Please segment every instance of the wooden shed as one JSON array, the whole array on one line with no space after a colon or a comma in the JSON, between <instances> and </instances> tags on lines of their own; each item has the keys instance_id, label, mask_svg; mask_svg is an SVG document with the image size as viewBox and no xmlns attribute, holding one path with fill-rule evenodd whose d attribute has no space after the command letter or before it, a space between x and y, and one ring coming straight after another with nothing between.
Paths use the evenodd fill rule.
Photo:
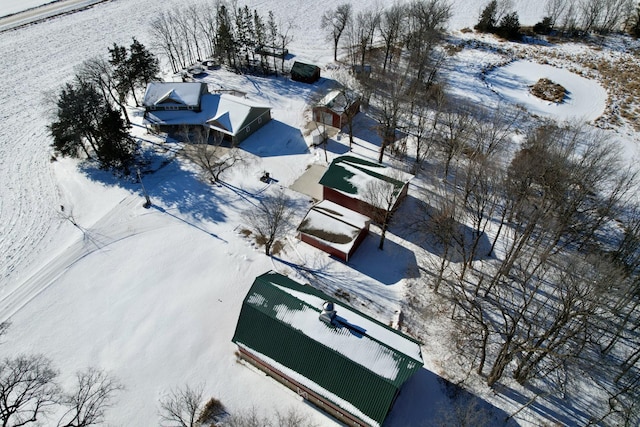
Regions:
<instances>
[{"instance_id":1,"label":"wooden shed","mask_svg":"<svg viewBox=\"0 0 640 427\"><path fill-rule=\"evenodd\" d=\"M370 222L368 217L327 200L323 200L311 208L298 228L298 238L302 241L311 245L343 261L347 262L368 234Z\"/></svg>"},{"instance_id":2,"label":"wooden shed","mask_svg":"<svg viewBox=\"0 0 640 427\"><path fill-rule=\"evenodd\" d=\"M313 112L314 120L336 128L341 129L360 111L360 98L355 92L346 90L335 90L328 93L317 105L313 107Z\"/></svg>"},{"instance_id":3,"label":"wooden shed","mask_svg":"<svg viewBox=\"0 0 640 427\"><path fill-rule=\"evenodd\" d=\"M318 66L297 61L295 61L291 69L291 80L312 84L320 79L320 69Z\"/></svg>"}]
</instances>

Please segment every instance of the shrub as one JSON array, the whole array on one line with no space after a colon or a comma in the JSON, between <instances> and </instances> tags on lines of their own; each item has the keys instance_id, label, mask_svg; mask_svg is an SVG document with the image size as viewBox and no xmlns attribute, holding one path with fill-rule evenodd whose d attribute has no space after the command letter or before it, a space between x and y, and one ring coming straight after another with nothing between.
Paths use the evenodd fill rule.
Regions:
<instances>
[{"instance_id":1,"label":"shrub","mask_svg":"<svg viewBox=\"0 0 640 427\"><path fill-rule=\"evenodd\" d=\"M496 0L491 0L487 5L482 11L480 15L478 23L474 27L477 31L484 32L492 32L495 30L497 9L498 5Z\"/></svg>"},{"instance_id":2,"label":"shrub","mask_svg":"<svg viewBox=\"0 0 640 427\"><path fill-rule=\"evenodd\" d=\"M541 78L536 84L531 87L531 93L535 96L541 99L557 103L561 103L564 99L566 93L566 89L562 86L546 78Z\"/></svg>"},{"instance_id":3,"label":"shrub","mask_svg":"<svg viewBox=\"0 0 640 427\"><path fill-rule=\"evenodd\" d=\"M217 399L212 397L204 406L198 418L197 422L201 424L208 423L213 424L219 421L222 416L226 415L226 410L223 404Z\"/></svg>"},{"instance_id":4,"label":"shrub","mask_svg":"<svg viewBox=\"0 0 640 427\"><path fill-rule=\"evenodd\" d=\"M541 22L536 23L533 28L533 30L536 34L549 35L553 29L553 21L551 17L547 16L543 18Z\"/></svg>"},{"instance_id":5,"label":"shrub","mask_svg":"<svg viewBox=\"0 0 640 427\"><path fill-rule=\"evenodd\" d=\"M506 15L501 19L500 24L496 32L500 36L510 40L520 39L521 35L520 30L520 25L519 18L517 12L513 12Z\"/></svg>"}]
</instances>

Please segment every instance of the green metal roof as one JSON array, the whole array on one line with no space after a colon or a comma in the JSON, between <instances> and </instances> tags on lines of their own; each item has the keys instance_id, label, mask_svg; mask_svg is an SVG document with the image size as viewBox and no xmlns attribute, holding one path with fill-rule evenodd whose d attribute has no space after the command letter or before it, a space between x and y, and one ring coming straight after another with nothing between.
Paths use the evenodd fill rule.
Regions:
<instances>
[{"instance_id":1,"label":"green metal roof","mask_svg":"<svg viewBox=\"0 0 640 427\"><path fill-rule=\"evenodd\" d=\"M308 285L303 285L277 273L270 272L256 278L244 301L232 341L265 356L294 371L319 386L321 390L310 388L339 406L340 402L331 395L348 402L368 417L381 424L391 408L397 392L404 382L423 366L419 342L367 316ZM339 321L333 324L324 323L319 318L324 300L334 303Z\"/></svg>"},{"instance_id":2,"label":"green metal roof","mask_svg":"<svg viewBox=\"0 0 640 427\"><path fill-rule=\"evenodd\" d=\"M291 69L291 73L293 73L309 78L313 77L315 73L319 70L319 67L315 65L295 61Z\"/></svg>"},{"instance_id":3,"label":"green metal roof","mask_svg":"<svg viewBox=\"0 0 640 427\"><path fill-rule=\"evenodd\" d=\"M394 170L381 164L372 162L355 156L344 155L334 159L325 173L318 182L322 185L349 194L357 195L359 189L357 185L358 182L366 182L366 180L358 179L360 177L368 179L372 178L382 180L393 184L398 193L406 183L391 177L388 175Z\"/></svg>"}]
</instances>

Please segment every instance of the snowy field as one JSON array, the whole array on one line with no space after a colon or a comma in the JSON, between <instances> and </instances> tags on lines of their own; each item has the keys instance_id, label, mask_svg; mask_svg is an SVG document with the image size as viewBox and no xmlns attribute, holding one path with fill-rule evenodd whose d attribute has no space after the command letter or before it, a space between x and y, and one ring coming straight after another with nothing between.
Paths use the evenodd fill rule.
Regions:
<instances>
[{"instance_id":1,"label":"snowy field","mask_svg":"<svg viewBox=\"0 0 640 427\"><path fill-rule=\"evenodd\" d=\"M216 72L205 79L208 83L246 92L251 100L272 106L274 120L241 145L252 157L252 165L225 178L228 185L211 187L201 183L192 167L177 159L143 179L154 206L145 210L139 184L117 181L111 175L68 160L51 161L50 139L46 127L51 118L50 99L84 59L104 55L113 43L128 45L133 37L150 46L148 27L155 12L173 7L176 2L151 0L114 0L81 12L0 34L0 57L0 79L5 100L0 106L0 224L0 321L9 320L12 325L0 348L0 352L42 352L52 359L66 385L76 371L92 365L107 369L125 384L108 416L110 426L157 426L157 400L171 386L204 384L206 397L217 396L232 413L254 407L264 415L293 408L321 427L336 423L272 380L236 362L231 341L241 303L255 276L273 269L305 282L318 280L325 291L346 290L359 297L360 309L386 323L391 322L405 292L405 281L416 269L416 247L389 232L384 254L378 251L375 229L347 266L292 238L278 259L270 258L240 234L245 215L264 194L292 184L312 163L324 163L324 153L309 148L301 131L307 101L318 91L328 91L329 79L308 87L282 78L270 79ZM520 104L538 114L593 119L604 111L608 94L598 83L560 69L521 61L511 63L482 81L477 72L482 65L503 60L493 53L464 50L451 65L451 92L486 105ZM248 7L272 12L284 22L295 21L294 40L289 50L298 58L324 66L331 62L333 53L318 25L321 12L344 2L340 0L283 2L248 0ZM425 368L407 384L385 426L428 425L433 418L432 408L445 401L437 375L438 343L431 340L424 345ZM561 112L530 97L525 87L543 76L558 80L573 94ZM455 1L452 30L474 25L483 1ZM533 24L541 15L541 4L521 0L513 2L523 24ZM2 1L0 15L16 12L18 4L26 8L42 2ZM311 203L309 197L289 191L302 219ZM378 147L363 139L357 139L355 152L372 158ZM329 145L330 157L349 151L341 140ZM160 142L139 126L134 126L133 135L146 141ZM637 158L636 134L625 139L631 158ZM257 179L267 170L277 182L265 185ZM369 0L352 3L356 12L377 3ZM151 160L156 167L171 152ZM506 412L510 402L501 402Z\"/></svg>"}]
</instances>

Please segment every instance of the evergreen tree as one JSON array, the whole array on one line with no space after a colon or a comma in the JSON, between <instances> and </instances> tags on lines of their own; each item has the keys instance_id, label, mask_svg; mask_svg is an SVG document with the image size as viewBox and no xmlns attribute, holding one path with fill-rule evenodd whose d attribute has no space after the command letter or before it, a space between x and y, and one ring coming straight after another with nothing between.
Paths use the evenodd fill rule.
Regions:
<instances>
[{"instance_id":1,"label":"evergreen tree","mask_svg":"<svg viewBox=\"0 0 640 427\"><path fill-rule=\"evenodd\" d=\"M253 16L246 4L243 10L243 25L245 33L245 46L247 50L251 52L253 60L255 58L256 37L253 19Z\"/></svg>"},{"instance_id":2,"label":"evergreen tree","mask_svg":"<svg viewBox=\"0 0 640 427\"><path fill-rule=\"evenodd\" d=\"M218 9L218 20L217 18L218 25L216 37L217 42L218 56L223 60L226 56L227 64L235 66L235 48L236 44L233 32L231 21L227 9L224 5L220 5Z\"/></svg>"},{"instance_id":3,"label":"evergreen tree","mask_svg":"<svg viewBox=\"0 0 640 427\"><path fill-rule=\"evenodd\" d=\"M542 20L534 25L533 30L536 34L539 34L546 35L550 34L553 29L553 21L552 17L549 16L545 16Z\"/></svg>"},{"instance_id":4,"label":"evergreen tree","mask_svg":"<svg viewBox=\"0 0 640 427\"><path fill-rule=\"evenodd\" d=\"M55 153L66 157L79 158L82 152L90 159L95 157L99 162L101 167L118 169L128 173L130 166L134 159L135 145L128 134L127 125L118 111L113 108L104 98L94 84L77 77L73 82L64 85L56 101L55 119L48 128L53 138L52 146Z\"/></svg>"},{"instance_id":5,"label":"evergreen tree","mask_svg":"<svg viewBox=\"0 0 640 427\"><path fill-rule=\"evenodd\" d=\"M120 46L114 43L112 48L109 48L110 57L109 62L113 68L113 74L112 76L115 82L115 88L120 99L120 104L126 104L126 98L131 93L134 97L137 106L138 104L137 99L135 99L135 76L131 68L131 61L129 57L129 54L125 46Z\"/></svg>"},{"instance_id":6,"label":"evergreen tree","mask_svg":"<svg viewBox=\"0 0 640 427\"><path fill-rule=\"evenodd\" d=\"M129 135L127 127L121 115L115 110L108 105L98 125L98 144L97 148L100 161L103 168L120 170L128 175L130 172L130 166L133 164L136 145Z\"/></svg>"},{"instance_id":7,"label":"evergreen tree","mask_svg":"<svg viewBox=\"0 0 640 427\"><path fill-rule=\"evenodd\" d=\"M521 35L520 32L520 25L519 18L517 12L513 12L506 15L501 19L500 24L496 31L497 34L505 38L512 40L519 39Z\"/></svg>"},{"instance_id":8,"label":"evergreen tree","mask_svg":"<svg viewBox=\"0 0 640 427\"><path fill-rule=\"evenodd\" d=\"M478 22L474 28L478 31L483 32L492 32L495 30L497 17L497 11L498 5L497 0L491 0L488 4L482 11Z\"/></svg>"},{"instance_id":9,"label":"evergreen tree","mask_svg":"<svg viewBox=\"0 0 640 427\"><path fill-rule=\"evenodd\" d=\"M96 136L97 120L102 114L104 100L94 85L77 78L73 83L68 83L64 85L56 101L56 120L49 126L49 130L54 140L52 146L56 153L65 156L76 158L83 152L88 158L92 158L92 153L97 153L97 143Z\"/></svg>"},{"instance_id":10,"label":"evergreen tree","mask_svg":"<svg viewBox=\"0 0 640 427\"><path fill-rule=\"evenodd\" d=\"M137 41L134 37L130 47L129 66L138 86L145 87L153 80L156 79L160 71L159 62L157 58L141 43Z\"/></svg>"},{"instance_id":11,"label":"evergreen tree","mask_svg":"<svg viewBox=\"0 0 640 427\"><path fill-rule=\"evenodd\" d=\"M254 30L255 36L255 43L256 47L261 47L265 46L267 38L267 29L265 24L262 18L254 8L253 23ZM264 69L266 65L265 60L265 55L261 55L261 63Z\"/></svg>"}]
</instances>

